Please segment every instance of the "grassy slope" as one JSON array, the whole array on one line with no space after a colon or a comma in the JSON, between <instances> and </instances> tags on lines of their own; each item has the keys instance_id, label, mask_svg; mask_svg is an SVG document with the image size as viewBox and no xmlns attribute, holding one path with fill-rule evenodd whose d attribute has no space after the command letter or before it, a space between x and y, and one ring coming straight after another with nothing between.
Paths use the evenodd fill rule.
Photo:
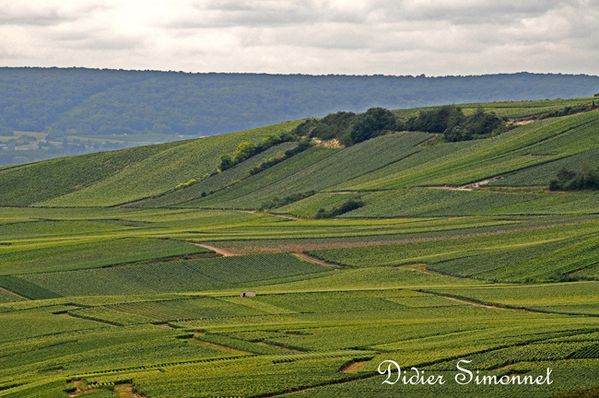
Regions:
<instances>
[{"instance_id":1,"label":"grassy slope","mask_svg":"<svg viewBox=\"0 0 599 398\"><path fill-rule=\"evenodd\" d=\"M441 147L453 147L440 156L432 156L435 152L428 153L423 151L418 163L405 165L398 163L340 185L339 189L387 189L410 185L439 185L443 184L456 185L467 183L528 167L589 150L591 148L599 146L599 138L595 132L596 126L599 121L599 112L595 111L566 117L546 120L520 127L496 137L471 142L451 144L441 144ZM417 159L409 159L408 162L415 162ZM443 148L435 150L444 153Z\"/></svg>"},{"instance_id":2,"label":"grassy slope","mask_svg":"<svg viewBox=\"0 0 599 398\"><path fill-rule=\"evenodd\" d=\"M243 183L202 200L187 204L211 207L257 208L275 198L311 191L319 191L385 166L404 158L408 157L419 150L417 145L431 138L431 134L419 133L394 133L372 139L356 145L343 149L310 164L305 164L300 168L293 164L303 159L294 157L272 169L256 175L256 179L264 179L272 183L259 186L249 192ZM288 170L295 170L294 174L289 174L281 178L273 178L269 176L281 169Z\"/></svg>"},{"instance_id":3,"label":"grassy slope","mask_svg":"<svg viewBox=\"0 0 599 398\"><path fill-rule=\"evenodd\" d=\"M173 189L177 184L188 181L192 178L201 178L204 174L212 172L218 164L222 155L233 152L240 141L256 142L267 135L286 131L293 127L297 122L289 122L281 124L228 135L193 140L175 148L163 151L83 190L44 202L45 205L67 206L72 205L113 205L134 200L164 192Z\"/></svg>"},{"instance_id":4,"label":"grassy slope","mask_svg":"<svg viewBox=\"0 0 599 398\"><path fill-rule=\"evenodd\" d=\"M293 142L288 142L274 146L263 152L254 156L247 160L223 172L211 176L188 188L176 190L154 198L149 198L139 203L131 204L137 207L155 207L175 205L181 203L189 202L195 199L201 198L202 194L206 194L218 191L232 185L240 183L244 179L249 177L252 168L257 167L266 160L282 156L285 151L295 147L297 144Z\"/></svg>"},{"instance_id":5,"label":"grassy slope","mask_svg":"<svg viewBox=\"0 0 599 398\"><path fill-rule=\"evenodd\" d=\"M58 196L78 191L97 183L128 167L132 166L163 151L176 147L185 143L171 143L124 150L86 155L70 158L55 159L16 167L0 169L0 184L3 188L0 192L0 204L7 206L24 206L49 200Z\"/></svg>"}]
</instances>

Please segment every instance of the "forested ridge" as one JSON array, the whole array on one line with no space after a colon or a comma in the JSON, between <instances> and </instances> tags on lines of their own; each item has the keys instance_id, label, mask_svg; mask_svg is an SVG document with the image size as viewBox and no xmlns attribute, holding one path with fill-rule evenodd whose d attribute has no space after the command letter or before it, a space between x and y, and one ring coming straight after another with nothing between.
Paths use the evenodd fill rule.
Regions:
<instances>
[{"instance_id":1,"label":"forested ridge","mask_svg":"<svg viewBox=\"0 0 599 398\"><path fill-rule=\"evenodd\" d=\"M0 128L5 131L48 131L54 134L75 134L82 135L151 132L175 134L211 135L310 116L317 116L340 110L358 112L376 106L391 108L403 108L450 103L585 96L594 95L599 87L599 77L583 75L534 74L526 73L455 77L395 76L287 75L104 70L77 68L0 68Z\"/></svg>"}]
</instances>

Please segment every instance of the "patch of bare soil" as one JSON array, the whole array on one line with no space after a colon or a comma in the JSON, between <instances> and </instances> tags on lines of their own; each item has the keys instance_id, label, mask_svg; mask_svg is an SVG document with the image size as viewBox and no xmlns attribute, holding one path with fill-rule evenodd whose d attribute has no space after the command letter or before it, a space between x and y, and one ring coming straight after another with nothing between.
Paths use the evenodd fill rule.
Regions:
<instances>
[{"instance_id":1,"label":"patch of bare soil","mask_svg":"<svg viewBox=\"0 0 599 398\"><path fill-rule=\"evenodd\" d=\"M357 373L365 366L368 361L355 361L345 366L341 369L341 372L347 374L352 374Z\"/></svg>"},{"instance_id":2,"label":"patch of bare soil","mask_svg":"<svg viewBox=\"0 0 599 398\"><path fill-rule=\"evenodd\" d=\"M201 243L195 243L195 245L212 251L223 256L234 256L241 255L222 248L219 248L214 246Z\"/></svg>"},{"instance_id":3,"label":"patch of bare soil","mask_svg":"<svg viewBox=\"0 0 599 398\"><path fill-rule=\"evenodd\" d=\"M134 386L130 383L126 383L124 384L119 384L115 385L114 390L118 397L121 398L146 398L146 396L136 392Z\"/></svg>"},{"instance_id":4,"label":"patch of bare soil","mask_svg":"<svg viewBox=\"0 0 599 398\"><path fill-rule=\"evenodd\" d=\"M502 176L497 176L495 177L489 178L460 186L450 186L446 185L434 186L428 186L428 188L435 189L453 191L471 191L485 186L489 184L502 178Z\"/></svg>"},{"instance_id":5,"label":"patch of bare soil","mask_svg":"<svg viewBox=\"0 0 599 398\"><path fill-rule=\"evenodd\" d=\"M341 149L345 147L338 139L324 140L319 139L317 138L313 138L312 141L315 145L315 146L333 149Z\"/></svg>"},{"instance_id":6,"label":"patch of bare soil","mask_svg":"<svg viewBox=\"0 0 599 398\"><path fill-rule=\"evenodd\" d=\"M329 267L338 268L339 266L340 265L334 263L323 260L305 253L301 252L296 252L291 254L293 255L299 259L310 263L322 266Z\"/></svg>"},{"instance_id":7,"label":"patch of bare soil","mask_svg":"<svg viewBox=\"0 0 599 398\"><path fill-rule=\"evenodd\" d=\"M260 214L261 213L280 218L287 220L299 220L300 218L295 216L286 214L270 212L268 211L260 211ZM258 214L259 212L258 210L236 210L239 212L249 214Z\"/></svg>"},{"instance_id":8,"label":"patch of bare soil","mask_svg":"<svg viewBox=\"0 0 599 398\"><path fill-rule=\"evenodd\" d=\"M426 273L427 274L438 275L440 274L436 272L427 268L425 264L413 264L409 265L403 266L400 268L407 270L418 272Z\"/></svg>"},{"instance_id":9,"label":"patch of bare soil","mask_svg":"<svg viewBox=\"0 0 599 398\"><path fill-rule=\"evenodd\" d=\"M477 189L487 185L502 178L501 176L498 176L494 177L482 180L470 184L466 184L460 188L471 189Z\"/></svg>"},{"instance_id":10,"label":"patch of bare soil","mask_svg":"<svg viewBox=\"0 0 599 398\"><path fill-rule=\"evenodd\" d=\"M426 188L442 190L455 191L473 191L471 190L473 189L469 188L460 187L443 185L441 186L430 186Z\"/></svg>"},{"instance_id":11,"label":"patch of bare soil","mask_svg":"<svg viewBox=\"0 0 599 398\"><path fill-rule=\"evenodd\" d=\"M508 125L513 126L521 126L530 124L535 122L536 120L537 122L537 118L525 118L523 119L515 119L508 122Z\"/></svg>"}]
</instances>

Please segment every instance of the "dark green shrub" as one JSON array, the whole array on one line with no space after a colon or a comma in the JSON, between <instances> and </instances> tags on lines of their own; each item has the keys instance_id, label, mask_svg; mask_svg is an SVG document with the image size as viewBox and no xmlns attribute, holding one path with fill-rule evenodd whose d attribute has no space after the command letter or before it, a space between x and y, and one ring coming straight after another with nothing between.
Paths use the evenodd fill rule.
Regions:
<instances>
[{"instance_id":1,"label":"dark green shrub","mask_svg":"<svg viewBox=\"0 0 599 398\"><path fill-rule=\"evenodd\" d=\"M564 168L559 171L556 179L550 180L549 189L553 191L591 190L595 190L599 189L599 173L591 169L589 166L583 165L578 173Z\"/></svg>"},{"instance_id":2,"label":"dark green shrub","mask_svg":"<svg viewBox=\"0 0 599 398\"><path fill-rule=\"evenodd\" d=\"M436 133L443 133L447 130L462 124L466 118L462 111L459 107L452 105L447 105L431 110L425 111L421 111L418 116L410 119L406 124L406 129L412 131L422 131Z\"/></svg>"},{"instance_id":3,"label":"dark green shrub","mask_svg":"<svg viewBox=\"0 0 599 398\"><path fill-rule=\"evenodd\" d=\"M309 191L307 192L299 193L287 196L282 198L276 197L271 200L271 201L266 203L261 206L261 210L273 209L284 206L291 203L298 201L313 195L317 192L313 191Z\"/></svg>"},{"instance_id":4,"label":"dark green shrub","mask_svg":"<svg viewBox=\"0 0 599 398\"><path fill-rule=\"evenodd\" d=\"M357 209L364 206L365 204L362 199L358 197L359 198L351 198L344 202L339 206L328 210L321 208L316 211L315 218L319 219L328 218L332 218L349 212Z\"/></svg>"},{"instance_id":5,"label":"dark green shrub","mask_svg":"<svg viewBox=\"0 0 599 398\"><path fill-rule=\"evenodd\" d=\"M469 140L489 135L494 132L499 131L504 124L504 120L493 113L485 112L482 108L478 108L472 115L466 116L459 107L452 105L447 105L431 110L421 111L418 116L409 119L404 128L411 131L422 131L434 133L443 133L446 141L452 142Z\"/></svg>"}]
</instances>

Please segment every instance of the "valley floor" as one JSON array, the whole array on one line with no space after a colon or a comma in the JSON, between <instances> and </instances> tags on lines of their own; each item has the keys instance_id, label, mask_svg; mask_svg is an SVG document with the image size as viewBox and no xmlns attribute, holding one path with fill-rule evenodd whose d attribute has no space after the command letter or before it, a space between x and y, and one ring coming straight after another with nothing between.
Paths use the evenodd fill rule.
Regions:
<instances>
[{"instance_id":1,"label":"valley floor","mask_svg":"<svg viewBox=\"0 0 599 398\"><path fill-rule=\"evenodd\" d=\"M0 397L125 397L304 396L308 397L385 396L491 396L570 397L596 393L599 360L599 215L579 215L406 217L374 219L287 219L264 213L227 210L96 208L0 208L0 353ZM493 386L452 384L457 360L471 360L470 369L497 375L538 375L551 368L553 384L540 386ZM429 374L444 374L449 382L443 386L386 385L377 369L380 363L390 358L406 369L414 365ZM256 297L240 297L240 292L256 292Z\"/></svg>"}]
</instances>

